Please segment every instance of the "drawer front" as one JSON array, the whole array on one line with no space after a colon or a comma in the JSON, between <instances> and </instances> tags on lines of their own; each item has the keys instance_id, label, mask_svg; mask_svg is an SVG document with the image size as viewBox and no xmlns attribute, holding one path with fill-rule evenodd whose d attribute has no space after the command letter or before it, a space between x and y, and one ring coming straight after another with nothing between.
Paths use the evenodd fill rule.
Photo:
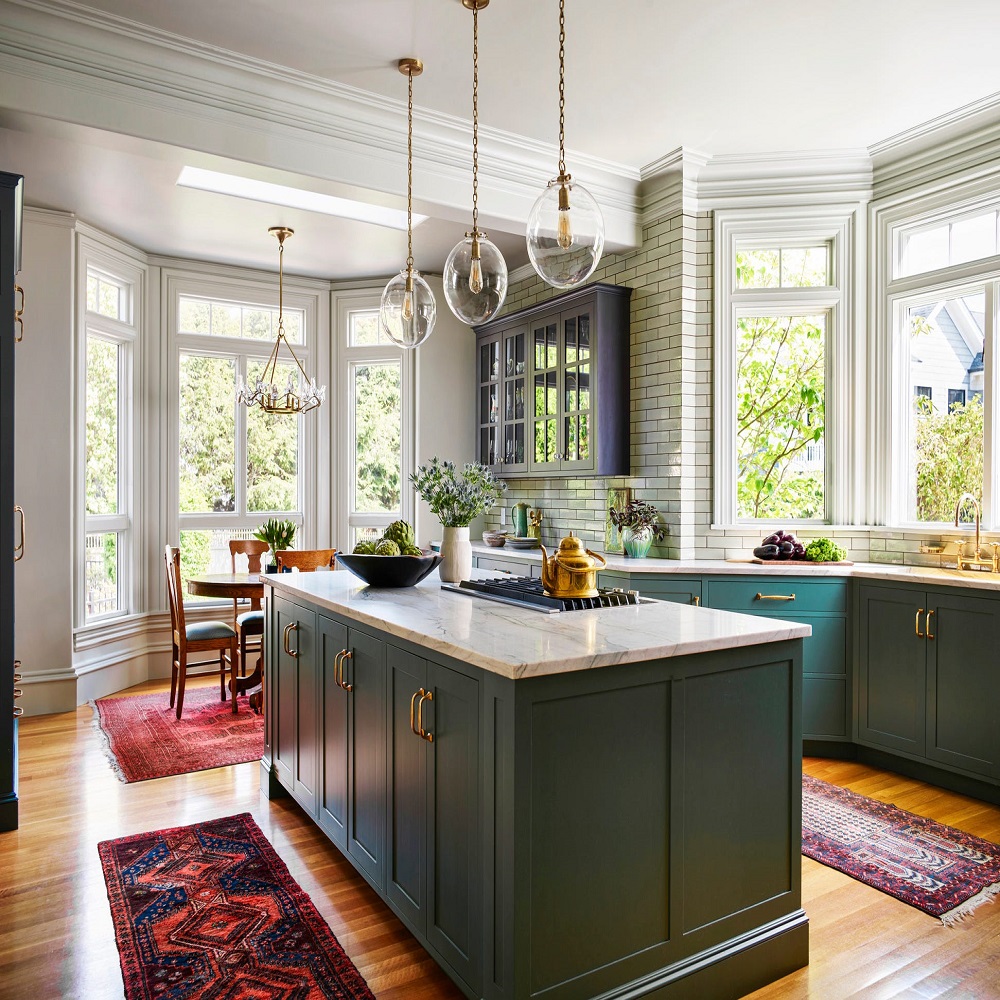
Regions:
<instances>
[{"instance_id":1,"label":"drawer front","mask_svg":"<svg viewBox=\"0 0 1000 1000\"><path fill-rule=\"evenodd\" d=\"M484 556L477 556L477 568L485 570L506 573L518 576L529 576L529 564L511 560L506 560L499 558Z\"/></svg>"},{"instance_id":2,"label":"drawer front","mask_svg":"<svg viewBox=\"0 0 1000 1000\"><path fill-rule=\"evenodd\" d=\"M826 618L803 616L796 617L784 615L780 617L812 626L812 636L803 642L803 674L846 675L847 649L847 620L843 617L832 617Z\"/></svg>"},{"instance_id":3,"label":"drawer front","mask_svg":"<svg viewBox=\"0 0 1000 1000\"><path fill-rule=\"evenodd\" d=\"M631 578L630 587L639 591L641 595L655 599L695 605L700 604L702 596L702 584L700 579L695 578L669 577L659 577L647 580L635 575Z\"/></svg>"},{"instance_id":4,"label":"drawer front","mask_svg":"<svg viewBox=\"0 0 1000 1000\"><path fill-rule=\"evenodd\" d=\"M792 577L756 577L747 579L707 579L708 605L718 609L767 614L771 616L793 615L798 612L845 612L847 608L847 581L843 579L818 581Z\"/></svg>"}]
</instances>

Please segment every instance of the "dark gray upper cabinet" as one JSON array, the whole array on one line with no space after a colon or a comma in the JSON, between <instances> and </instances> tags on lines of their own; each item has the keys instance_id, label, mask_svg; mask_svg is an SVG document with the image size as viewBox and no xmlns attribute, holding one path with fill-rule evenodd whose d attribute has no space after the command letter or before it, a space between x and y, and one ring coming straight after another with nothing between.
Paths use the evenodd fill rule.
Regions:
<instances>
[{"instance_id":1,"label":"dark gray upper cabinet","mask_svg":"<svg viewBox=\"0 0 1000 1000\"><path fill-rule=\"evenodd\" d=\"M545 302L505 316L475 328L477 339L477 459L503 476L608 476L629 474L629 305L631 288L598 283L551 298Z\"/></svg>"}]
</instances>

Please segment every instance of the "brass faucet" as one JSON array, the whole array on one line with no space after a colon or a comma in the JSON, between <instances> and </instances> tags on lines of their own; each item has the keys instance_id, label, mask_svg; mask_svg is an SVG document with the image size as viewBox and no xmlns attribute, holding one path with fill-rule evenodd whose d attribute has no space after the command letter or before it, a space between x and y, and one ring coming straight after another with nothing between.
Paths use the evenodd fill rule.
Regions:
<instances>
[{"instance_id":1,"label":"brass faucet","mask_svg":"<svg viewBox=\"0 0 1000 1000\"><path fill-rule=\"evenodd\" d=\"M964 505L968 502L972 504L975 517L975 544L973 553L971 558L964 558L961 551L964 546L960 545L957 560L958 569L971 569L979 567L986 567L993 572L997 572L997 555L995 550L993 559L982 559L980 530L981 524L981 509L979 503L973 494L965 492L958 499L955 509L955 527L959 527L959 517Z\"/></svg>"}]
</instances>

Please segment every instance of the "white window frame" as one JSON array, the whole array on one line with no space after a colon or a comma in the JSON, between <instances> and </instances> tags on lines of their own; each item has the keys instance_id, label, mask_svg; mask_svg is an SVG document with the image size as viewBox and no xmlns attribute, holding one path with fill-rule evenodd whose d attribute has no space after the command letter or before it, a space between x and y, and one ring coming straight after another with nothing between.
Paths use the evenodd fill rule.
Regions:
<instances>
[{"instance_id":1,"label":"white window frame","mask_svg":"<svg viewBox=\"0 0 1000 1000\"><path fill-rule=\"evenodd\" d=\"M348 549L352 547L353 532L356 527L381 526L387 522L387 514L355 514L352 509L352 488L355 478L353 447L354 441L353 369L359 365L389 361L399 361L401 377L401 517L413 525L416 506L409 478L415 467L415 351L402 349L390 343L353 347L349 343L351 314L377 312L380 306L382 285L377 287L333 292L334 339L336 346L335 361L337 369L337 405L339 426L344 430L337 460L338 475L337 503L339 512L336 535L339 544Z\"/></svg>"},{"instance_id":2,"label":"white window frame","mask_svg":"<svg viewBox=\"0 0 1000 1000\"><path fill-rule=\"evenodd\" d=\"M771 525L850 524L856 515L858 487L863 473L855 442L860 434L864 402L864 386L859 384L858 362L863 353L857 350L853 334L858 325L855 289L857 283L855 246L858 213L854 206L837 205L802 208L722 209L715 211L714 310L715 338L714 393L714 499L713 528L728 529ZM736 347L740 318L772 314L787 315L825 314L828 318L825 351L825 516L817 519L746 519L737 516ZM830 245L830 284L826 286L739 289L736 278L737 250Z\"/></svg>"},{"instance_id":3,"label":"white window frame","mask_svg":"<svg viewBox=\"0 0 1000 1000\"><path fill-rule=\"evenodd\" d=\"M141 520L136 502L138 477L141 469L137 448L141 437L141 413L136 404L142 349L147 269L132 258L88 236L78 235L76 273L77 357L76 446L78 527L74 547L76 554L74 616L77 630L93 630L137 613L138 600ZM96 515L86 513L86 422L88 341L92 336L118 346L119 395L118 406L118 514ZM118 610L88 618L86 611L86 536L97 533L118 534ZM88 277L93 274L121 287L122 319L115 319L88 310L87 296Z\"/></svg>"},{"instance_id":4,"label":"white window frame","mask_svg":"<svg viewBox=\"0 0 1000 1000\"><path fill-rule=\"evenodd\" d=\"M874 389L870 470L867 499L870 523L909 531L928 532L955 526L950 522L915 522L907 519L908 473L907 434L899 415L907 413L909 372L902 371L904 347L901 338L906 309L915 299L958 294L964 289L985 286L984 351L984 488L982 526L988 529L1000 529L1000 456L994 454L998 441L998 392L1000 380L996 362L996 340L1000 323L1000 254L905 277L895 277L901 265L902 236L920 228L958 220L997 207L997 187L1000 171L994 170L974 179L929 186L921 191L911 191L873 204L871 230L874 292L870 327L875 333L869 344L869 363Z\"/></svg>"},{"instance_id":5,"label":"white window frame","mask_svg":"<svg viewBox=\"0 0 1000 1000\"><path fill-rule=\"evenodd\" d=\"M241 405L236 412L235 462L236 512L179 512L179 468L175 457L179 454L179 365L182 352L236 360L236 373L246 374L247 360L267 361L275 340L254 340L178 332L180 297L185 296L277 309L278 303L278 277L233 269L207 269L203 271L164 269L164 322L166 331L167 455L173 457L166 477L168 536L177 542L182 531L239 530L254 529L270 516L284 515L298 526L296 548L316 547L320 468L318 460L320 439L326 437L320 422L328 403L297 418L300 422L297 473L297 510L287 512L246 512L246 408ZM322 384L328 384L321 358L320 331L326 317L321 283L284 275L284 307L304 312L303 342L293 346L306 371Z\"/></svg>"}]
</instances>

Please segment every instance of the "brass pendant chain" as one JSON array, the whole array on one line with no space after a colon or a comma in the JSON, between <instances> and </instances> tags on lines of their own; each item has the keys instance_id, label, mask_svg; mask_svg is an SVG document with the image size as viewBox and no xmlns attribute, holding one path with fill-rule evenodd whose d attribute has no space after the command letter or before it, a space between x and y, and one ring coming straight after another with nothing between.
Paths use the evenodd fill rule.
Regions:
<instances>
[{"instance_id":1,"label":"brass pendant chain","mask_svg":"<svg viewBox=\"0 0 1000 1000\"><path fill-rule=\"evenodd\" d=\"M407 270L408 274L412 272L413 266L412 241L412 167L413 153L412 149L413 127L413 71L412 66L408 71L408 153L407 158L408 166L407 189L408 243Z\"/></svg>"},{"instance_id":2,"label":"brass pendant chain","mask_svg":"<svg viewBox=\"0 0 1000 1000\"><path fill-rule=\"evenodd\" d=\"M284 239L280 237L279 242L279 315L277 337L280 344L280 339L284 337L283 320L283 263Z\"/></svg>"},{"instance_id":3,"label":"brass pendant chain","mask_svg":"<svg viewBox=\"0 0 1000 1000\"><path fill-rule=\"evenodd\" d=\"M474 37L473 86L473 240L479 236L478 226L478 3L473 8Z\"/></svg>"},{"instance_id":4,"label":"brass pendant chain","mask_svg":"<svg viewBox=\"0 0 1000 1000\"><path fill-rule=\"evenodd\" d=\"M559 173L561 178L566 176L564 141L565 111L564 60L565 38L565 12L564 8L565 0L560 0L559 28L560 32L559 55Z\"/></svg>"}]
</instances>

